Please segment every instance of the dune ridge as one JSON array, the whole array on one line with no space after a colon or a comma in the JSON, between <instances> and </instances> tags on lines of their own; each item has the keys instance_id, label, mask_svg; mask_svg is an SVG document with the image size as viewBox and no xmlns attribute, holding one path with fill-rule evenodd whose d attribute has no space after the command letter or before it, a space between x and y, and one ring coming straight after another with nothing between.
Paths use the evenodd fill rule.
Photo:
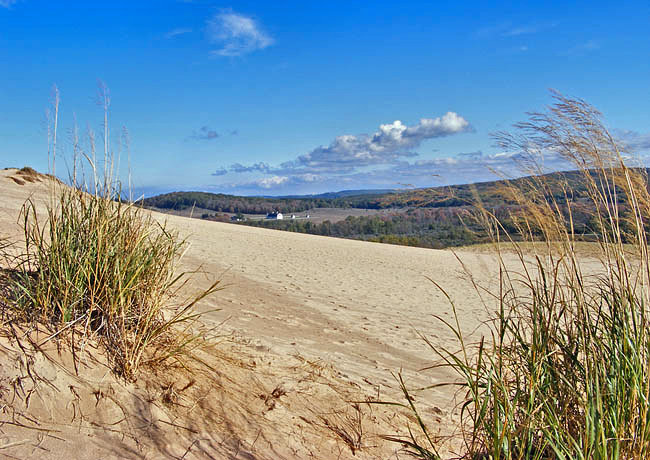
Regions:
<instances>
[{"instance_id":1,"label":"dune ridge","mask_svg":"<svg viewBox=\"0 0 650 460\"><path fill-rule=\"evenodd\" d=\"M201 268L192 288L201 288L216 276L226 288L199 305L205 311L220 309L202 316L206 328L216 327L217 338L206 343L200 353L212 370L194 369L195 376L179 369L165 376L149 376L129 385L114 378L99 356L87 362L87 367L75 375L68 355L51 340L43 350L34 347L42 333L21 331L3 339L2 397L13 402L4 406L2 453L19 457L46 453L48 458L62 458L74 451L77 458L118 458L162 455L175 458L399 458L399 448L378 436L399 433L407 425L394 410L374 405L353 405L351 401L400 399L400 391L392 374L401 371L414 389L455 378L446 372L416 372L431 364L431 355L418 333L424 333L437 344L452 346L455 338L433 315L450 315L450 303L427 277L446 287L457 302L469 333L479 328L487 312L453 252L362 242L195 220L176 216L153 214L188 238L189 248L182 261L183 269ZM22 184L16 181L17 170L0 170L0 229L11 238L19 238L21 206L28 197L44 203L50 188L46 175ZM434 432L449 434L456 418L455 396L450 389L422 393L418 403L432 418ZM474 282L490 283L494 273L490 255L463 253L461 258L478 275ZM77 450L84 439L93 439L81 457ZM16 423L16 414L25 414L29 421Z\"/></svg>"}]
</instances>

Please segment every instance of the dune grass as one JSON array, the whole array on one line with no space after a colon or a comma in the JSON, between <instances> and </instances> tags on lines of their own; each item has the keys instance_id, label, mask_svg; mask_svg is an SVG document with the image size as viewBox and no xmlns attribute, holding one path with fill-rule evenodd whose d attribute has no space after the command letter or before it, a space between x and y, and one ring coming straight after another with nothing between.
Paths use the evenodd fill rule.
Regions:
<instances>
[{"instance_id":1,"label":"dune grass","mask_svg":"<svg viewBox=\"0 0 650 460\"><path fill-rule=\"evenodd\" d=\"M109 196L89 194L78 189L62 187L57 193L55 205L47 208L47 217L41 222L34 202L27 202L23 211L25 244L11 279L10 295L13 312L25 321L40 321L57 328L75 327L85 337L93 336L99 339L116 371L127 377L134 377L144 360L162 361L181 351L183 342L189 338L173 327L181 323L187 323L197 317L192 308L197 301L217 288L216 284L180 309L166 316L164 311L169 305L175 292L182 284L182 276L175 273L175 266L183 247L183 241L156 221L144 210Z\"/></svg>"},{"instance_id":2,"label":"dune grass","mask_svg":"<svg viewBox=\"0 0 650 460\"><path fill-rule=\"evenodd\" d=\"M646 220L650 217L650 197L647 179L640 170L627 167L625 153L603 124L600 113L585 102L555 94L555 103L547 112L532 114L529 121L518 125L515 134L500 134L497 138L504 148L526 152L528 168L540 166L542 153L558 155L581 171L587 186L598 249L590 263L576 254L576 234L572 226L572 191L567 187L564 199L555 199L542 178L531 178L524 186L508 188L508 194L520 204L513 217L518 226L516 235L508 234L488 209L482 209L477 216L491 233L500 271L499 287L493 293L491 335L475 343L469 343L458 317L450 323L440 318L457 336L460 346L459 352L429 344L441 364L456 371L465 396L461 406L465 458L516 459L650 459L650 260L648 256ZM403 405L419 420L408 438L397 439L417 458L439 459L438 443L428 436L427 428L409 397L409 390L402 384L408 403ZM502 252L504 245L517 255L518 264L507 263Z\"/></svg>"},{"instance_id":3,"label":"dune grass","mask_svg":"<svg viewBox=\"0 0 650 460\"><path fill-rule=\"evenodd\" d=\"M80 170L77 156L73 159L74 169L70 187L51 179L48 203L43 208L32 200L25 202L22 213L24 236L21 247L4 247L3 253L11 268L6 290L5 308L14 320L48 325L53 333L50 337L63 337L67 331L82 344L89 339L98 341L115 371L126 378L134 378L143 364L162 363L171 358L180 358L195 337L188 329L199 316L193 308L198 301L218 290L218 283L172 309L177 292L187 280L186 273L177 273L176 266L186 244L178 235L153 218L150 213L124 199L119 181L113 179L114 163L108 147L108 129L105 128L104 174L98 174L94 149L94 135L90 133L90 153L83 156L92 173L90 185L79 183L76 176ZM80 151L75 137L75 155ZM105 124L108 117L105 103Z\"/></svg>"}]
</instances>

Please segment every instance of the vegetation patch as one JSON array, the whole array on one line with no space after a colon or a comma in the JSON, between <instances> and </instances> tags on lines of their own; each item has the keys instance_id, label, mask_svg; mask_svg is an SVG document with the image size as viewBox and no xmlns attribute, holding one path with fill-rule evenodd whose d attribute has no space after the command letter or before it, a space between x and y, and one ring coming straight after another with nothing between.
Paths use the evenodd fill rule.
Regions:
<instances>
[{"instance_id":1,"label":"vegetation patch","mask_svg":"<svg viewBox=\"0 0 650 460\"><path fill-rule=\"evenodd\" d=\"M25 180L29 182L41 181L40 180L42 176L42 175L32 168L27 166L21 168L16 174Z\"/></svg>"},{"instance_id":2,"label":"vegetation patch","mask_svg":"<svg viewBox=\"0 0 650 460\"><path fill-rule=\"evenodd\" d=\"M435 249L473 244L488 241L488 237L480 226L472 219L464 221L462 216L469 217L467 206L459 209L413 209L403 212L396 212L373 216L349 216L343 220L336 222L325 221L321 223L316 223L306 219L264 220L246 220L238 224L270 228L295 232L402 245L423 247Z\"/></svg>"},{"instance_id":3,"label":"vegetation patch","mask_svg":"<svg viewBox=\"0 0 650 460\"><path fill-rule=\"evenodd\" d=\"M437 365L453 369L460 379L451 384L463 388L461 408L465 447L463 458L518 459L644 459L650 457L650 258L648 253L646 223L650 215L650 195L644 170L627 167L624 153L605 127L597 110L582 101L556 95L556 103L548 112L533 114L529 122L520 123L516 135L501 134L498 138L504 148L526 152L531 161L538 161L540 152L555 152L579 168L584 195L589 201L598 247L597 262L588 263L577 256L575 247L580 235L573 223L573 199L569 182L550 184L545 176L538 176L507 186L508 198L518 205L510 216L514 231L508 231L496 215L483 206L477 216L491 235L501 274L497 290L492 293L498 307L491 323L492 334L476 343L469 342L458 317L451 321L439 318L457 335L461 351L440 348L428 342L438 359ZM416 458L439 459L439 441L431 436L405 385L400 380L407 402L401 405L412 413L417 422L409 431L410 437L392 439L403 444ZM518 256L518 264L507 263L501 252L504 243ZM556 200L556 186L565 192Z\"/></svg>"},{"instance_id":4,"label":"vegetation patch","mask_svg":"<svg viewBox=\"0 0 650 460\"><path fill-rule=\"evenodd\" d=\"M152 218L146 211L122 202L108 192L90 194L78 189L62 187L48 207L45 220L40 218L35 204L30 200L23 208L24 246L19 256L12 257L12 272L7 304L15 318L25 321L35 321L47 323L58 332L72 328L81 332L82 337L98 339L107 353L116 371L127 377L133 377L144 362L161 362L176 355L190 337L173 327L197 318L192 308L196 301L215 290L217 285L172 313L164 312L184 277L175 273L175 265L183 247L183 241Z\"/></svg>"},{"instance_id":5,"label":"vegetation patch","mask_svg":"<svg viewBox=\"0 0 650 460\"><path fill-rule=\"evenodd\" d=\"M81 150L75 128L72 186L65 186L57 180L49 181L49 200L43 207L28 199L22 208L23 236L21 244L0 248L9 270L3 309L12 321L46 324L51 330L53 338L71 334L74 346L82 348L87 341L98 341L116 372L128 379L134 378L143 364L159 364L171 359L180 359L195 338L189 329L198 316L193 307L200 300L218 289L218 282L180 306L172 308L176 295L187 279L187 273L177 273L176 266L186 244L179 236L154 219L149 212L123 199L120 183L113 178L115 160L109 150L107 90L102 87L104 109L104 172L99 175L95 159L94 133L89 134L90 151L86 154ZM78 183L77 172L84 166L77 161L82 154L92 173L89 185ZM26 166L17 173L21 179L34 180L44 176ZM50 157L56 158L56 123ZM58 92L55 87L55 110L58 114Z\"/></svg>"},{"instance_id":6,"label":"vegetation patch","mask_svg":"<svg viewBox=\"0 0 650 460\"><path fill-rule=\"evenodd\" d=\"M522 241L513 217L522 211L523 204L509 193L512 186L526 193L535 194L535 182L542 180L545 185L543 198L554 202L562 212L567 223L570 216L576 241L595 241L599 228L594 213L594 204L589 196L588 181L598 180L598 172L594 170L586 173L577 170L544 174L533 168L532 175L508 181L504 180L379 194L355 195L340 197L265 198L236 196L198 192L176 192L145 199L141 203L161 211L173 213L185 209L202 209L195 216L207 220L228 222L230 218L217 212L237 213L242 218L234 222L241 225L257 226L287 231L437 249L490 242L490 234L482 224L470 215L478 205L493 214L510 237ZM288 220L244 219L242 213L263 214L277 210L288 213L324 207L340 208L385 209L382 215L350 216L342 221L318 223L302 219ZM621 190L616 190L616 198L622 212L630 213L630 206ZM630 168L635 174L646 175L648 170L641 168ZM538 240L544 239L542 233L537 229L531 229Z\"/></svg>"}]
</instances>

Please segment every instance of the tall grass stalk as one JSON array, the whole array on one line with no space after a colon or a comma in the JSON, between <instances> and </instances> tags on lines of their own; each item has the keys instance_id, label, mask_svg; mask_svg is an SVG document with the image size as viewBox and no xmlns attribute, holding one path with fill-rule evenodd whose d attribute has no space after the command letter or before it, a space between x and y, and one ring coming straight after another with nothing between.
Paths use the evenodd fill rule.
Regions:
<instances>
[{"instance_id":1,"label":"tall grass stalk","mask_svg":"<svg viewBox=\"0 0 650 460\"><path fill-rule=\"evenodd\" d=\"M81 334L82 339L95 338L100 342L116 372L128 378L133 378L144 362L160 362L179 355L193 338L186 328L199 316L194 309L195 303L218 289L218 282L177 308L167 308L186 280L185 273L178 274L175 269L186 243L175 233L154 219L149 212L123 199L120 185L113 175L108 143L108 129L104 127L104 177L98 176L94 155L94 135L90 136L90 153L82 153L92 173L91 185L79 182L76 176L71 179L72 187L52 182L50 198L43 214L32 199L24 204L22 215L24 227L24 248L14 260L14 272L9 287L12 313L21 319L49 324L58 332L68 330ZM78 172L77 161L80 149L75 127L73 171ZM108 110L107 90L103 87L103 109ZM105 113L105 124L109 116Z\"/></svg>"},{"instance_id":2,"label":"tall grass stalk","mask_svg":"<svg viewBox=\"0 0 650 460\"><path fill-rule=\"evenodd\" d=\"M517 234L509 234L489 210L482 208L478 216L491 232L500 273L490 336L473 345L464 340L460 321L446 323L459 337L462 350L458 353L428 343L445 365L456 371L467 393L462 405L466 457L500 459L586 459L609 460L650 458L650 261L648 256L646 222L650 214L650 197L645 171L627 166L628 157L603 124L600 113L583 101L555 94L555 104L543 113L535 113L512 134L500 133L497 138L502 147L526 153L529 165L541 172L541 155L553 154L577 168L588 188L585 196L575 197L567 184L562 194L553 193L543 177L533 177L522 187L509 186L506 191L519 205L511 217L517 223ZM595 260L578 259L574 247L578 239L571 216L577 207L592 212L593 233L597 236ZM402 441L419 458L432 458L435 452L418 442L418 435ZM503 255L506 245L518 256L516 265ZM428 457L412 447L413 443L428 451Z\"/></svg>"}]
</instances>

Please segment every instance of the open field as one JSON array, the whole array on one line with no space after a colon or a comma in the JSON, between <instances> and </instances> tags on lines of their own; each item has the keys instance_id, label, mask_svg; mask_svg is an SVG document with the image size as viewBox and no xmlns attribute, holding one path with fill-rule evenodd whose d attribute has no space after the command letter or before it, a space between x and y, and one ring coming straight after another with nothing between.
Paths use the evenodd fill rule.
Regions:
<instances>
[{"instance_id":1,"label":"open field","mask_svg":"<svg viewBox=\"0 0 650 460\"><path fill-rule=\"evenodd\" d=\"M344 220L350 216L358 217L363 216L367 216L382 215L397 211L397 209L367 209L345 208L314 208L302 213L296 213L296 216L303 216L306 214L310 214L310 220L315 223L321 223L327 220L333 223Z\"/></svg>"}]
</instances>

